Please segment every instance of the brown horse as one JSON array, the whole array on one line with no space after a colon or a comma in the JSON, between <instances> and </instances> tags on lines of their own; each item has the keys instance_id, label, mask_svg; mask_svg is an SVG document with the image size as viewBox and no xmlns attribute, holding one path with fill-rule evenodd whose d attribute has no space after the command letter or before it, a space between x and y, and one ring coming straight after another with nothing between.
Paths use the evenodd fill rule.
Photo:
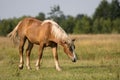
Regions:
<instances>
[{"instance_id":1,"label":"brown horse","mask_svg":"<svg viewBox=\"0 0 120 80\"><path fill-rule=\"evenodd\" d=\"M28 46L26 50L26 65L28 69L31 69L30 64L30 57L31 49L33 48L33 44L35 44L39 45L39 49L38 58L36 64L36 69L39 69L40 65L40 62L42 57L43 51L44 48L49 46L50 47L52 48L55 64L57 70L59 71L62 69L59 66L57 50L57 45L59 44L64 47L64 52L71 58L73 62L76 62L76 56L74 51L75 47L74 44L74 40L70 39L70 38L65 32L57 23L52 20L47 20L41 21L34 18L26 18L24 19L18 23L18 24L11 33L8 34L8 38L9 37L14 41L15 41L18 34L19 39L19 49L20 61L19 68L22 69L23 67L24 62L23 59L24 43L25 45L26 40L28 40Z\"/></svg>"}]
</instances>

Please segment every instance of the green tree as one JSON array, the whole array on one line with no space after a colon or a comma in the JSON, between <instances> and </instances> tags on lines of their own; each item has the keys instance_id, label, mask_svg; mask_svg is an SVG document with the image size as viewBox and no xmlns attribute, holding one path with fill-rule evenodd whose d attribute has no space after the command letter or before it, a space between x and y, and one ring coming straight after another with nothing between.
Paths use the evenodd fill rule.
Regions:
<instances>
[{"instance_id":1,"label":"green tree","mask_svg":"<svg viewBox=\"0 0 120 80\"><path fill-rule=\"evenodd\" d=\"M78 14L75 18L76 21L80 20L86 15L82 14Z\"/></svg>"},{"instance_id":2,"label":"green tree","mask_svg":"<svg viewBox=\"0 0 120 80\"><path fill-rule=\"evenodd\" d=\"M112 3L110 5L110 18L113 20L117 18L120 18L120 2L117 0L112 0Z\"/></svg>"},{"instance_id":3,"label":"green tree","mask_svg":"<svg viewBox=\"0 0 120 80\"><path fill-rule=\"evenodd\" d=\"M120 33L120 18L115 18L117 19L113 20L113 27L112 32L115 33Z\"/></svg>"},{"instance_id":4,"label":"green tree","mask_svg":"<svg viewBox=\"0 0 120 80\"><path fill-rule=\"evenodd\" d=\"M81 19L77 19L77 21L74 29L74 33L90 33L91 31L91 27L90 18L86 16L82 17Z\"/></svg>"},{"instance_id":5,"label":"green tree","mask_svg":"<svg viewBox=\"0 0 120 80\"><path fill-rule=\"evenodd\" d=\"M45 14L41 12L42 13L40 13L35 17L40 20L45 20Z\"/></svg>"},{"instance_id":6,"label":"green tree","mask_svg":"<svg viewBox=\"0 0 120 80\"><path fill-rule=\"evenodd\" d=\"M112 27L111 29L112 23L110 19L105 19L101 18L100 21L101 29L101 33L111 33L112 29L111 31Z\"/></svg>"},{"instance_id":7,"label":"green tree","mask_svg":"<svg viewBox=\"0 0 120 80\"><path fill-rule=\"evenodd\" d=\"M112 2L110 3L107 2L107 0L102 0L98 7L97 8L93 16L93 28L92 26L93 33L95 30L95 33L106 33L119 32L119 26L118 21L120 17L120 4L119 0L112 0Z\"/></svg>"},{"instance_id":8,"label":"green tree","mask_svg":"<svg viewBox=\"0 0 120 80\"><path fill-rule=\"evenodd\" d=\"M112 31L112 21L109 19L100 18L99 20L98 18L96 19L95 20L93 24L93 28L92 26L93 33L111 33Z\"/></svg>"},{"instance_id":9,"label":"green tree","mask_svg":"<svg viewBox=\"0 0 120 80\"><path fill-rule=\"evenodd\" d=\"M108 2L106 1L108 0L102 0L98 7L97 7L93 16L94 19L104 17L102 18L107 19L110 15L110 6Z\"/></svg>"},{"instance_id":10,"label":"green tree","mask_svg":"<svg viewBox=\"0 0 120 80\"><path fill-rule=\"evenodd\" d=\"M93 23L92 29L93 33L100 33L101 32L101 28L100 21L98 18L96 18Z\"/></svg>"},{"instance_id":11,"label":"green tree","mask_svg":"<svg viewBox=\"0 0 120 80\"><path fill-rule=\"evenodd\" d=\"M73 29L75 26L75 24L74 17L70 16L67 16L67 19L65 19L62 25L64 30L68 33L73 33Z\"/></svg>"},{"instance_id":12,"label":"green tree","mask_svg":"<svg viewBox=\"0 0 120 80\"><path fill-rule=\"evenodd\" d=\"M51 12L48 13L48 15L51 15L47 18L52 19L59 23L59 18L62 17L60 16L64 14L63 13L60 9L60 6L58 5L53 5L55 6L51 7Z\"/></svg>"},{"instance_id":13,"label":"green tree","mask_svg":"<svg viewBox=\"0 0 120 80\"><path fill-rule=\"evenodd\" d=\"M74 32L75 34L84 33L80 30L82 30L81 24L82 26L81 20L77 20L77 21L75 25Z\"/></svg>"}]
</instances>

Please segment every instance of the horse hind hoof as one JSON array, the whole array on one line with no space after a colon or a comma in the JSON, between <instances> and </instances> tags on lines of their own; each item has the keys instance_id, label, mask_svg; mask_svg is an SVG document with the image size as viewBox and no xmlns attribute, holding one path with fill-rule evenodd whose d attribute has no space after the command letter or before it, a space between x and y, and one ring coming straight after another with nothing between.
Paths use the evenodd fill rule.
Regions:
<instances>
[{"instance_id":1,"label":"horse hind hoof","mask_svg":"<svg viewBox=\"0 0 120 80\"><path fill-rule=\"evenodd\" d=\"M19 66L19 69L23 69L23 66Z\"/></svg>"},{"instance_id":2,"label":"horse hind hoof","mask_svg":"<svg viewBox=\"0 0 120 80\"><path fill-rule=\"evenodd\" d=\"M57 71L62 71L62 69L60 68L56 68Z\"/></svg>"}]
</instances>

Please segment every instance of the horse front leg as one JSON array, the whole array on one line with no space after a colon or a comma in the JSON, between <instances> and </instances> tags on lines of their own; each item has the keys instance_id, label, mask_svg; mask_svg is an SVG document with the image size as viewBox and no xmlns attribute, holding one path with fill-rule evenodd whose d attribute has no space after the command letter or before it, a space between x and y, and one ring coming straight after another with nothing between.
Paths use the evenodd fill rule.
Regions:
<instances>
[{"instance_id":1,"label":"horse front leg","mask_svg":"<svg viewBox=\"0 0 120 80\"><path fill-rule=\"evenodd\" d=\"M36 64L36 69L39 70L42 57L44 46L43 44L40 44L39 49L38 58Z\"/></svg>"},{"instance_id":2,"label":"horse front leg","mask_svg":"<svg viewBox=\"0 0 120 80\"><path fill-rule=\"evenodd\" d=\"M30 57L31 51L33 47L33 45L30 41L28 44L28 46L26 50L26 65L28 69L31 69L30 64Z\"/></svg>"},{"instance_id":3,"label":"horse front leg","mask_svg":"<svg viewBox=\"0 0 120 80\"><path fill-rule=\"evenodd\" d=\"M59 65L58 57L57 50L57 45L56 43L54 47L52 47L53 55L55 63L56 70L61 71L61 69Z\"/></svg>"}]
</instances>

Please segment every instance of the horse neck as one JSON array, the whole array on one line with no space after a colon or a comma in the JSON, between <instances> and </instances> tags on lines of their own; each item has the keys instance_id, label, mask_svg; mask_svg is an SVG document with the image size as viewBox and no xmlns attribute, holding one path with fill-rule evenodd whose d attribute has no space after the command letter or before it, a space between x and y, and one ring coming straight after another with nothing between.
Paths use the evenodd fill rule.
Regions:
<instances>
[{"instance_id":1,"label":"horse neck","mask_svg":"<svg viewBox=\"0 0 120 80\"><path fill-rule=\"evenodd\" d=\"M57 43L59 44L63 47L66 48L66 44L69 45L69 42L62 40L61 40Z\"/></svg>"},{"instance_id":2,"label":"horse neck","mask_svg":"<svg viewBox=\"0 0 120 80\"><path fill-rule=\"evenodd\" d=\"M68 44L72 43L71 42L71 40L69 36L63 37L65 38L61 37L63 38L59 37L59 38L52 34L51 35L51 40L56 43L64 47L65 47L65 43Z\"/></svg>"}]
</instances>

